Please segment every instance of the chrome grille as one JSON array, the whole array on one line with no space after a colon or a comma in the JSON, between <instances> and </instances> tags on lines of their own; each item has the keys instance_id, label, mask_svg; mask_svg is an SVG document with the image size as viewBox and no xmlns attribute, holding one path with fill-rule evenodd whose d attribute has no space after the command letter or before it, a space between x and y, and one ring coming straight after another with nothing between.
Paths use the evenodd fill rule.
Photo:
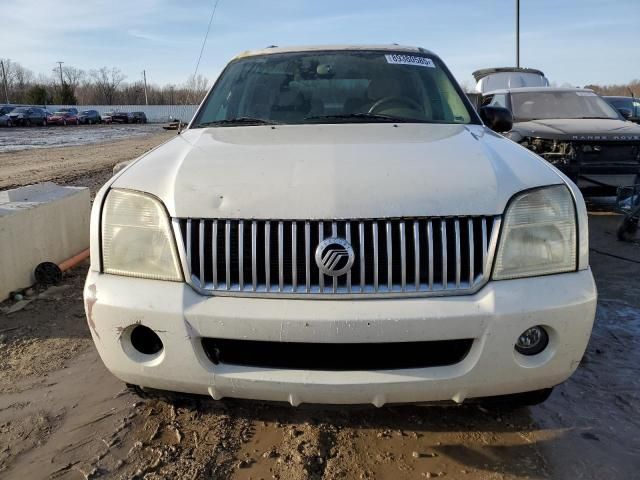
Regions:
<instances>
[{"instance_id":1,"label":"chrome grille","mask_svg":"<svg viewBox=\"0 0 640 480\"><path fill-rule=\"evenodd\" d=\"M448 295L474 292L485 283L489 275L500 225L500 216L325 221L192 219L174 219L173 223L187 278L194 288L204 294L290 295L295 296L306 295L333 296L337 294L374 296L379 295ZM315 262L315 251L318 244L327 237L339 237L349 241L355 253L354 265L343 275L334 277L323 274Z\"/></svg>"}]
</instances>

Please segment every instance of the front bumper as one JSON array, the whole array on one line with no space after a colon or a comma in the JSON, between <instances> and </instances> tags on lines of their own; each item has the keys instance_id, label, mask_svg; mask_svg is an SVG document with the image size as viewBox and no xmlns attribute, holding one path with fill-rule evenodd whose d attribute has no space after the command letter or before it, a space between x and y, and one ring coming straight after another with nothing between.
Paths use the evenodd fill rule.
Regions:
<instances>
[{"instance_id":1,"label":"front bumper","mask_svg":"<svg viewBox=\"0 0 640 480\"><path fill-rule=\"evenodd\" d=\"M362 300L318 300L206 297L195 293L187 284L121 277L90 271L85 287L85 305L91 333L101 358L112 373L126 382L152 388L210 395L216 399L228 397L307 403L359 404L370 403L380 406L386 403L442 401L516 393L550 387L565 381L578 366L588 342L595 314L596 290L590 269L577 272L525 279L490 282L474 295L453 297ZM289 342L374 343L472 338L474 342L467 356L458 364L440 367L379 371L332 371L271 369L211 363L204 352L201 342L202 337ZM550 345L537 356L526 357L514 352L514 342L525 329L535 325L544 325L550 333ZM154 356L145 356L133 350L127 333L138 323L155 330L165 348Z\"/></svg>"}]
</instances>

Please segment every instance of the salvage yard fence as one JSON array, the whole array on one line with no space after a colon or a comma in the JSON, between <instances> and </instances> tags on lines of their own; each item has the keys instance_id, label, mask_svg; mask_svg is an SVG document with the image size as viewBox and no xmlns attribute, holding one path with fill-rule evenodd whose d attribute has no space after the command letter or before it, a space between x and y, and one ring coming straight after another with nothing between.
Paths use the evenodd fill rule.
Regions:
<instances>
[{"instance_id":1,"label":"salvage yard fence","mask_svg":"<svg viewBox=\"0 0 640 480\"><path fill-rule=\"evenodd\" d=\"M196 111L199 105L46 105L46 109L52 113L57 110L63 108L77 108L79 112L86 110L96 110L102 115L108 112L144 112L149 122L167 122L171 120L180 120L183 122L190 122Z\"/></svg>"}]
</instances>

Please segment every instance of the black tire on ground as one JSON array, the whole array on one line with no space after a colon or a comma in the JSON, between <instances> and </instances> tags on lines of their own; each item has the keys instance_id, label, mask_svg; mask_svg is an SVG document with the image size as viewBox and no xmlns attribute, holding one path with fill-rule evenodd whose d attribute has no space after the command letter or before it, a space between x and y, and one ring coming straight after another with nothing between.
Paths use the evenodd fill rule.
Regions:
<instances>
[{"instance_id":1,"label":"black tire on ground","mask_svg":"<svg viewBox=\"0 0 640 480\"><path fill-rule=\"evenodd\" d=\"M544 389L507 395L503 395L492 397L488 397L478 400L483 407L507 410L513 410L523 408L540 404L547 400L553 391L553 387L552 388Z\"/></svg>"},{"instance_id":2,"label":"black tire on ground","mask_svg":"<svg viewBox=\"0 0 640 480\"><path fill-rule=\"evenodd\" d=\"M7 121L7 127L10 128L13 126L13 125L10 119L8 120Z\"/></svg>"},{"instance_id":3,"label":"black tire on ground","mask_svg":"<svg viewBox=\"0 0 640 480\"><path fill-rule=\"evenodd\" d=\"M25 119L24 121L24 125L27 127L31 127L31 121L29 119Z\"/></svg>"},{"instance_id":4,"label":"black tire on ground","mask_svg":"<svg viewBox=\"0 0 640 480\"><path fill-rule=\"evenodd\" d=\"M44 127L48 126L47 125L47 121L46 118L44 119L43 120L41 125Z\"/></svg>"},{"instance_id":5,"label":"black tire on ground","mask_svg":"<svg viewBox=\"0 0 640 480\"><path fill-rule=\"evenodd\" d=\"M626 218L622 222L618 228L617 233L617 237L620 241L624 241L628 242L633 240L636 236L638 229L638 219Z\"/></svg>"}]
</instances>

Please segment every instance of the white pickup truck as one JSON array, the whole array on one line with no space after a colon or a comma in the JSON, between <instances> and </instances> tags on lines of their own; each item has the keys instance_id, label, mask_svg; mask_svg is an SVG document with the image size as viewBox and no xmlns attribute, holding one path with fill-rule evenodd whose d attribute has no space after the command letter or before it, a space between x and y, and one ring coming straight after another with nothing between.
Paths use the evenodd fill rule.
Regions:
<instances>
[{"instance_id":1,"label":"white pickup truck","mask_svg":"<svg viewBox=\"0 0 640 480\"><path fill-rule=\"evenodd\" d=\"M394 45L273 48L243 53L229 63L203 102L187 130L119 171L100 191L94 203L91 228L91 266L84 293L88 324L104 364L118 377L133 386L223 397L338 404L455 401L497 396L518 405L542 401L577 368L588 342L595 314L596 290L588 262L587 216L583 199L575 185L539 156L494 132L511 128L510 113L498 107L485 107L478 116L442 61L428 50Z\"/></svg>"}]
</instances>

